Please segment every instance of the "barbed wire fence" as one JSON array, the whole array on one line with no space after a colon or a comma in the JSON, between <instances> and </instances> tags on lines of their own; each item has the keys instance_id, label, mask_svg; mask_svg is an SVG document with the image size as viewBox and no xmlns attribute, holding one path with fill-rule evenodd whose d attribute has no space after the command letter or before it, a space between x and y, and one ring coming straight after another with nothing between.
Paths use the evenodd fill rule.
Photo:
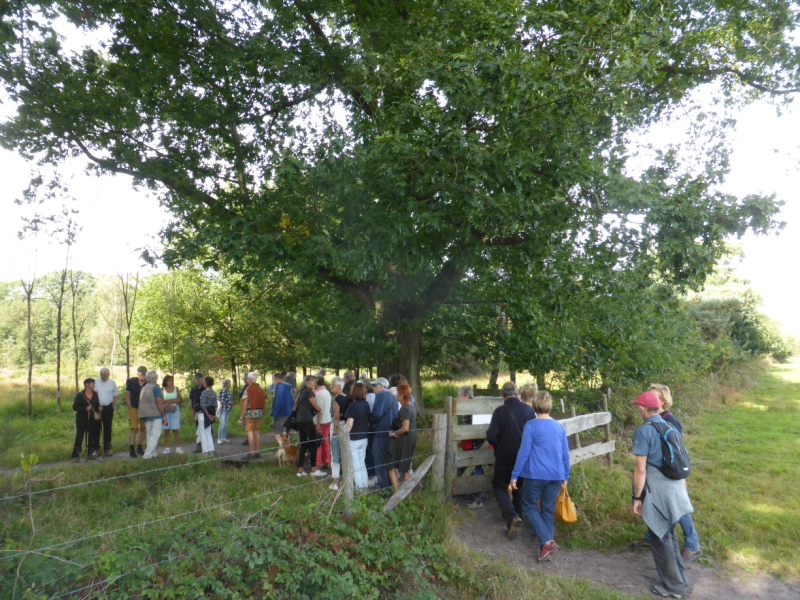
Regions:
<instances>
[{"instance_id":1,"label":"barbed wire fence","mask_svg":"<svg viewBox=\"0 0 800 600\"><path fill-rule=\"evenodd\" d=\"M62 557L47 553L47 551L64 549L86 541L115 535L123 532L173 520L279 494L283 494L331 480L333 476L327 475L315 480L281 488L180 513L77 538L28 550L4 550L12 553L0 557L0 562L16 558L20 560L14 584L15 593L21 565L27 556L36 555L63 562L78 564ZM351 502L380 493L385 493L393 488L372 490L353 495L353 486L355 471L350 454L350 438L346 427L340 426L338 438L342 451L342 471L339 488L329 504L321 501L312 514L329 507L331 512L338 501L344 496L345 516L349 517L351 513ZM88 596L90 591L104 585L106 590L116 582L143 570L170 563L216 546L218 542L154 562L149 562L128 571L48 598L54 600L80 594ZM107 478L103 478L0 498L0 501L69 489L101 482L106 482L174 469L206 464L251 454L245 453L194 461ZM440 447L428 452L413 455L410 460L439 455L444 462L445 447ZM265 525L274 528L293 519L289 518ZM289 444L297 447L303 443L318 444L319 439ZM424 428L415 431L440 431L445 428L440 427ZM408 459L402 459L397 461L384 462L383 466L388 467ZM48 584L41 584L32 590L42 590ZM280 448L266 454L276 454ZM434 489L438 486L434 476ZM373 433L388 433L388 430Z\"/></svg>"}]
</instances>

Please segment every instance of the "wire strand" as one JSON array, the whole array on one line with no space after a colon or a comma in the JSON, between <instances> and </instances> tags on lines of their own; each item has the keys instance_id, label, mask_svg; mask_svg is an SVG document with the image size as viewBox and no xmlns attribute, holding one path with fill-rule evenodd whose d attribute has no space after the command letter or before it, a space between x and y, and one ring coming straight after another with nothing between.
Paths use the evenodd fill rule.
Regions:
<instances>
[{"instance_id":1,"label":"wire strand","mask_svg":"<svg viewBox=\"0 0 800 600\"><path fill-rule=\"evenodd\" d=\"M316 484L319 481L325 481L332 478L326 475L326 477L293 486L291 486L243 498L193 510L149 521L143 523L139 523L97 534L86 536L69 541L42 547L32 550L27 550L12 554L0 557L0 561L2 561L33 553L59 548L84 541L118 533L139 527L144 527L153 524L183 517L214 509L268 496L278 493ZM402 461L393 461L390 463L384 463L384 466ZM437 452L418 455L421 456L426 456Z\"/></svg>"},{"instance_id":2,"label":"wire strand","mask_svg":"<svg viewBox=\"0 0 800 600\"><path fill-rule=\"evenodd\" d=\"M0 501L3 501L32 496L61 490L74 488L92 484L129 478L146 474L165 471L173 469L189 467L250 455L250 451L246 452L193 461L177 465L173 465L106 478L97 479L78 483L8 496L0 497ZM288 444L287 446L297 446L308 443L318 443L317 439L313 440L299 441ZM413 430L418 432L423 431L433 431L442 430L445 428L427 428ZM276 450L264 452L265 455L273 455L280 451L281 447L274 449ZM375 433L387 433L391 430L372 432Z\"/></svg>"}]
</instances>

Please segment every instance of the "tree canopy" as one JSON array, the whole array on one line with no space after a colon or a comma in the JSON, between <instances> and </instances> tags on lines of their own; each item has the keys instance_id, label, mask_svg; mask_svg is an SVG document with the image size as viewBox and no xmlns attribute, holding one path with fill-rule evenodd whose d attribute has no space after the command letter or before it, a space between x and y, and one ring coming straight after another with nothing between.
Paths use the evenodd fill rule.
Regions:
<instances>
[{"instance_id":1,"label":"tree canopy","mask_svg":"<svg viewBox=\"0 0 800 600\"><path fill-rule=\"evenodd\" d=\"M509 303L524 312L540 298L541 287L525 284L540 274L553 274L588 289L611 279L621 268L677 286L699 284L719 258L724 237L774 227L777 205L772 197L737 197L716 191L727 170L726 148L717 146L702 164L684 164L668 152L635 178L626 167L630 137L658 119L666 118L697 87L713 81L731 102L745 102L762 93L785 97L798 88L800 58L792 40L798 17L796 5L787 0L764 2L681 0L631 2L428 0L413 3L316 0L271 1L153 0L145 3L120 0L36 1L12 0L0 7L0 78L20 111L0 127L0 143L26 156L54 163L69 155L84 155L98 172L126 174L157 192L176 218L165 230L167 245L163 258L171 266L197 261L205 267L234 271L253 281L271 270L332 283L365 305L395 350L384 357L387 366L408 373L419 398L419 365L423 325L455 292L514 277L504 291ZM54 28L61 18L93 36L79 52L68 51Z\"/></svg>"}]
</instances>

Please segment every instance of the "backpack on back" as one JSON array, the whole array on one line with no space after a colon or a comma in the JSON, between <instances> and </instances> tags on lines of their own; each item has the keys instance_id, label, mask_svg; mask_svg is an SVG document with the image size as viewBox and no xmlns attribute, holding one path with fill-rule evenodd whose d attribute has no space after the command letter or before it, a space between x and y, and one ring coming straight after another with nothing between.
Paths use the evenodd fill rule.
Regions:
<instances>
[{"instance_id":1,"label":"backpack on back","mask_svg":"<svg viewBox=\"0 0 800 600\"><path fill-rule=\"evenodd\" d=\"M659 465L654 465L667 477L671 479L678 480L684 479L688 477L691 469L689 456L683 441L681 433L674 427L668 423L664 422L656 423L651 421L650 423L656 430L661 443L662 453L662 463Z\"/></svg>"}]
</instances>

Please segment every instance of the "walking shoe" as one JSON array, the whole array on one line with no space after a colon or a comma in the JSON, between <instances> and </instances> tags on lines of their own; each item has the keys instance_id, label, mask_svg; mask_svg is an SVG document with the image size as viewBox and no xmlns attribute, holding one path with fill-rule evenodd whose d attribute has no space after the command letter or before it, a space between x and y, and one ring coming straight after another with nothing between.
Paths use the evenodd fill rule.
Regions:
<instances>
[{"instance_id":1,"label":"walking shoe","mask_svg":"<svg viewBox=\"0 0 800 600\"><path fill-rule=\"evenodd\" d=\"M695 560L704 556L701 550L691 551L693 550L684 549L681 554L684 562L690 562Z\"/></svg>"},{"instance_id":2,"label":"walking shoe","mask_svg":"<svg viewBox=\"0 0 800 600\"><path fill-rule=\"evenodd\" d=\"M137 453L142 456L143 456L145 452L141 445L138 445L137 448Z\"/></svg>"},{"instance_id":3,"label":"walking shoe","mask_svg":"<svg viewBox=\"0 0 800 600\"><path fill-rule=\"evenodd\" d=\"M558 550L559 548L558 544L553 541L542 546L539 556L539 560L540 562L545 560Z\"/></svg>"},{"instance_id":4,"label":"walking shoe","mask_svg":"<svg viewBox=\"0 0 800 600\"><path fill-rule=\"evenodd\" d=\"M94 451L90 453L87 458L90 460L96 460L98 456L96 451Z\"/></svg>"},{"instance_id":5,"label":"walking shoe","mask_svg":"<svg viewBox=\"0 0 800 600\"><path fill-rule=\"evenodd\" d=\"M168 447L163 450L162 455L168 455L171 453L171 449Z\"/></svg>"},{"instance_id":6,"label":"walking shoe","mask_svg":"<svg viewBox=\"0 0 800 600\"><path fill-rule=\"evenodd\" d=\"M298 472L297 475L299 477L307 476L309 474L305 472Z\"/></svg>"},{"instance_id":7,"label":"walking shoe","mask_svg":"<svg viewBox=\"0 0 800 600\"><path fill-rule=\"evenodd\" d=\"M177 447L175 451L176 454L184 454L184 452L181 447Z\"/></svg>"},{"instance_id":8,"label":"walking shoe","mask_svg":"<svg viewBox=\"0 0 800 600\"><path fill-rule=\"evenodd\" d=\"M247 446L249 443L247 439L245 439L245 440L242 444L243 446Z\"/></svg>"},{"instance_id":9,"label":"walking shoe","mask_svg":"<svg viewBox=\"0 0 800 600\"><path fill-rule=\"evenodd\" d=\"M200 444L198 444L195 449L195 450L192 451L192 453L199 454L202 452L202 448Z\"/></svg>"},{"instance_id":10,"label":"walking shoe","mask_svg":"<svg viewBox=\"0 0 800 600\"><path fill-rule=\"evenodd\" d=\"M678 599L683 599L686 595L672 593L667 591L663 586L658 585L654 585L650 588L650 592L660 597Z\"/></svg>"},{"instance_id":11,"label":"walking shoe","mask_svg":"<svg viewBox=\"0 0 800 600\"><path fill-rule=\"evenodd\" d=\"M631 548L637 550L650 550L652 546L651 546L650 542L643 540L638 540L630 544Z\"/></svg>"},{"instance_id":12,"label":"walking shoe","mask_svg":"<svg viewBox=\"0 0 800 600\"><path fill-rule=\"evenodd\" d=\"M133 458L138 458L138 456L135 449L131 448L130 451L130 457Z\"/></svg>"},{"instance_id":13,"label":"walking shoe","mask_svg":"<svg viewBox=\"0 0 800 600\"><path fill-rule=\"evenodd\" d=\"M80 458L78 457L72 457L72 462L77 463L81 462L80 461Z\"/></svg>"},{"instance_id":14,"label":"walking shoe","mask_svg":"<svg viewBox=\"0 0 800 600\"><path fill-rule=\"evenodd\" d=\"M507 524L507 535L506 533L508 539L515 539L519 532L518 526L522 523L522 519L518 516L514 516Z\"/></svg>"},{"instance_id":15,"label":"walking shoe","mask_svg":"<svg viewBox=\"0 0 800 600\"><path fill-rule=\"evenodd\" d=\"M319 469L315 471L312 471L311 475L317 477L322 477L327 476L327 473L326 473L320 469Z\"/></svg>"},{"instance_id":16,"label":"walking shoe","mask_svg":"<svg viewBox=\"0 0 800 600\"><path fill-rule=\"evenodd\" d=\"M470 503L465 506L470 509L475 509L482 508L483 506L482 500L476 499Z\"/></svg>"},{"instance_id":17,"label":"walking shoe","mask_svg":"<svg viewBox=\"0 0 800 600\"><path fill-rule=\"evenodd\" d=\"M334 484L332 483L329 487L330 490L338 490L339 488L340 487L336 484Z\"/></svg>"},{"instance_id":18,"label":"walking shoe","mask_svg":"<svg viewBox=\"0 0 800 600\"><path fill-rule=\"evenodd\" d=\"M108 458L113 456L113 451L109 449L105 451L103 456L107 458Z\"/></svg>"}]
</instances>

